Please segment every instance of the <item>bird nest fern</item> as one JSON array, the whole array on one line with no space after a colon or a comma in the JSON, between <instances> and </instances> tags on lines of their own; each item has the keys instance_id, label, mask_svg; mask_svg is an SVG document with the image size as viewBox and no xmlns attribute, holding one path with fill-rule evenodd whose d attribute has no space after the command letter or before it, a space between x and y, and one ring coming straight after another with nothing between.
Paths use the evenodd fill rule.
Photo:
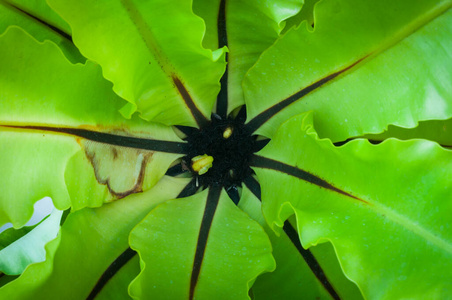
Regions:
<instances>
[{"instance_id":1,"label":"bird nest fern","mask_svg":"<svg viewBox=\"0 0 452 300\"><path fill-rule=\"evenodd\" d=\"M291 0L195 0L35 1L1 0L0 7L0 225L11 223L13 227L0 233L0 299L310 299L444 299L452 294L452 197L452 43L452 2L448 0L427 1ZM33 213L35 202L48 195L56 210L36 226L25 226Z\"/></svg>"}]
</instances>

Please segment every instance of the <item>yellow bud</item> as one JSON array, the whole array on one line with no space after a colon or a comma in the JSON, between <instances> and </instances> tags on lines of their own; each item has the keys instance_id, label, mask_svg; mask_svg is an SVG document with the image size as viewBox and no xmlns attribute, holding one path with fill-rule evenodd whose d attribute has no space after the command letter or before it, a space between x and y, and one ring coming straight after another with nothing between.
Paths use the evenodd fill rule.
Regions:
<instances>
[{"instance_id":1,"label":"yellow bud","mask_svg":"<svg viewBox=\"0 0 452 300\"><path fill-rule=\"evenodd\" d=\"M200 175L202 175L206 173L212 166L213 161L213 157L206 154L202 155L200 155L192 158L192 169Z\"/></svg>"},{"instance_id":2,"label":"yellow bud","mask_svg":"<svg viewBox=\"0 0 452 300\"><path fill-rule=\"evenodd\" d=\"M224 131L223 134L223 138L227 139L231 136L233 131L231 127L227 127Z\"/></svg>"}]
</instances>

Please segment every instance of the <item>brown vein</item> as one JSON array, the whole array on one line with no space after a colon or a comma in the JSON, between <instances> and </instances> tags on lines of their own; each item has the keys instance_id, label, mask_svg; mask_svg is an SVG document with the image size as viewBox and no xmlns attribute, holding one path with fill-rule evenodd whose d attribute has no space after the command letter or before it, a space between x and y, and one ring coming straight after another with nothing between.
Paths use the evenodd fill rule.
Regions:
<instances>
[{"instance_id":1,"label":"brown vein","mask_svg":"<svg viewBox=\"0 0 452 300\"><path fill-rule=\"evenodd\" d=\"M262 112L247 123L246 126L250 131L250 132L254 132L260 127L268 120L285 108L303 97L308 94L322 86L353 67L359 63L363 60L369 56L367 55L352 64L319 80L304 88L292 95L270 107Z\"/></svg>"},{"instance_id":2,"label":"brown vein","mask_svg":"<svg viewBox=\"0 0 452 300\"><path fill-rule=\"evenodd\" d=\"M11 3L3 2L5 1L0 1L0 4L11 7L13 9L29 17L35 21L39 24L44 26L66 39L70 42L73 43L71 35L70 35L58 28L35 16L20 8L16 6Z\"/></svg>"},{"instance_id":3,"label":"brown vein","mask_svg":"<svg viewBox=\"0 0 452 300\"><path fill-rule=\"evenodd\" d=\"M178 77L173 76L172 79L179 92L183 99L186 105L189 109L192 115L197 123L199 127L201 127L205 126L208 122L208 120L201 112L197 107L187 90Z\"/></svg>"},{"instance_id":4,"label":"brown vein","mask_svg":"<svg viewBox=\"0 0 452 300\"><path fill-rule=\"evenodd\" d=\"M359 201L366 204L370 205L370 203L336 187L326 181L315 175L303 170L293 166L275 160L260 156L254 155L251 160L250 165L255 167L274 170L284 173L288 175L296 177L300 179L318 186L322 188L330 190Z\"/></svg>"},{"instance_id":5,"label":"brown vein","mask_svg":"<svg viewBox=\"0 0 452 300\"><path fill-rule=\"evenodd\" d=\"M154 34L135 5L132 0L121 0L122 5L125 9L130 19L134 24L136 29L153 57L167 77L170 78L177 88L177 89L183 100L189 109L195 120L199 126L205 125L208 121L195 104L187 90L178 76L176 71L171 64L169 59L161 50L158 43L155 38Z\"/></svg>"}]
</instances>

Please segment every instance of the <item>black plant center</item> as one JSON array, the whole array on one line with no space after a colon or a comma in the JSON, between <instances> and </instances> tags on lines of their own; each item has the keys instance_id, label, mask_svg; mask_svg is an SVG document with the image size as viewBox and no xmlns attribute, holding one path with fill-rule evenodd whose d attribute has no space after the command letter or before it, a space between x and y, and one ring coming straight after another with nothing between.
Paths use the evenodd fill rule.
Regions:
<instances>
[{"instance_id":1,"label":"black plant center","mask_svg":"<svg viewBox=\"0 0 452 300\"><path fill-rule=\"evenodd\" d=\"M188 143L188 155L183 159L183 163L189 168L193 175L198 177L198 184L203 187L212 186L222 186L227 190L233 187L238 187L244 179L254 173L249 166L249 162L252 155L256 150L256 140L257 136L251 135L242 120L230 118L224 119L219 118L217 115L213 115L210 122L199 130L194 130L192 134L188 135L186 139ZM212 167L204 174L200 175L192 169L192 158L205 154L213 157Z\"/></svg>"}]
</instances>

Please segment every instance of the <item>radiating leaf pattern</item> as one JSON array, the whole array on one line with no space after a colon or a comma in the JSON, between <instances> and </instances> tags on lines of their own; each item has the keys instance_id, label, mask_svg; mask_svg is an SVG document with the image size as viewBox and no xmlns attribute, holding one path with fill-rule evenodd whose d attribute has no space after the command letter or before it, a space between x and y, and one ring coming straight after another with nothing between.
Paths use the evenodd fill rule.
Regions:
<instances>
[{"instance_id":1,"label":"radiating leaf pattern","mask_svg":"<svg viewBox=\"0 0 452 300\"><path fill-rule=\"evenodd\" d=\"M373 145L365 140L356 140L338 148L333 146L330 140L319 139L312 125L312 114L304 114L291 119L282 126L269 144L259 155L269 157L273 164L263 161L255 164L255 169L263 188L263 198L272 200L264 203L264 215L273 227L282 227L285 219L295 212L303 246L308 247L326 240L331 241L335 247L344 270L349 277L358 283L365 295L371 298L392 298L409 297L442 298L449 294L452 287L449 276L437 268L450 268L452 253L452 236L447 229L450 225L449 213L451 208L450 193L450 167L452 153L431 142L425 141L414 141L402 142L395 140L388 140L379 145ZM318 153L314 160L293 150L304 149L305 153ZM283 166L290 166L304 173L288 172ZM292 138L289 146L282 151L281 145L287 144L289 134ZM382 253L394 253L390 259ZM291 188L281 188L286 181ZM320 180L315 182L307 174ZM412 270L424 270L414 274ZM291 198L292 193L300 196Z\"/></svg>"},{"instance_id":2,"label":"radiating leaf pattern","mask_svg":"<svg viewBox=\"0 0 452 300\"><path fill-rule=\"evenodd\" d=\"M253 130L268 137L272 136L280 124L292 116L304 111L315 110L317 127L321 136L326 136L336 141L367 133L377 133L383 131L389 123L407 127L415 127L420 120L450 118L450 96L452 90L450 73L452 58L450 39L445 38L451 34L451 1L439 1L417 2L408 8L401 2L394 3L374 2L369 7L361 1L343 1L327 0L316 4L317 27L312 33L303 26L291 30L264 53L258 62L248 73L244 81L249 121ZM275 110L267 115L267 110Z\"/></svg>"},{"instance_id":3,"label":"radiating leaf pattern","mask_svg":"<svg viewBox=\"0 0 452 300\"><path fill-rule=\"evenodd\" d=\"M210 191L205 191L189 198L185 198L169 201L154 210L132 231L130 240L132 248L139 252L142 261L143 271L131 285L131 293L133 297L144 298L176 299L247 299L248 290L254 280L260 273L274 270L274 261L271 255L271 244L261 227L242 212L228 199L226 193L219 193L219 189L211 188ZM170 261L165 260L170 254ZM216 257L222 257L221 262ZM178 247L178 251L172 250Z\"/></svg>"},{"instance_id":4,"label":"radiating leaf pattern","mask_svg":"<svg viewBox=\"0 0 452 300\"><path fill-rule=\"evenodd\" d=\"M14 227L0 233L4 248L0 257L0 299L228 299L446 299L452 292L449 273L452 259L450 151L449 125L452 115L452 53L451 0L414 1L262 0L182 0L42 1L0 0L0 226L10 221ZM51 231L31 231L23 227L32 214L34 202L49 195L58 209L65 211L60 221L53 220ZM37 237L39 248L28 242Z\"/></svg>"}]
</instances>

